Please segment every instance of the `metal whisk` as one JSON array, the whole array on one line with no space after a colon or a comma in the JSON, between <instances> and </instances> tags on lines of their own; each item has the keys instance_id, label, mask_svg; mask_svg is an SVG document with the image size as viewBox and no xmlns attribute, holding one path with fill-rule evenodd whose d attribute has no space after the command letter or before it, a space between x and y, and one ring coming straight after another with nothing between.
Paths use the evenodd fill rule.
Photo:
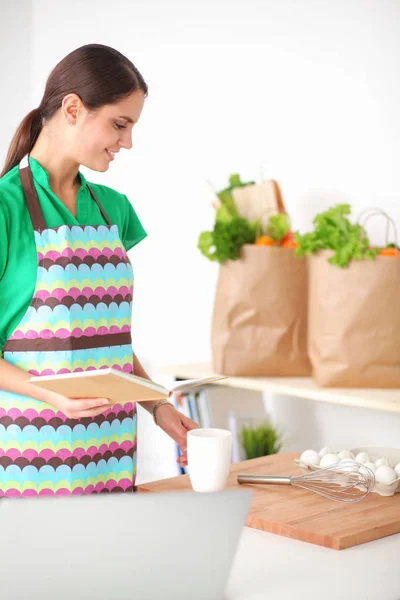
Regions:
<instances>
[{"instance_id":1,"label":"metal whisk","mask_svg":"<svg viewBox=\"0 0 400 600\"><path fill-rule=\"evenodd\" d=\"M297 476L279 476L255 474L238 474L237 479L238 483L284 484L288 484L308 490L335 501L347 503L353 503L362 500L373 488L375 484L375 475L370 469L352 460L348 460L336 463L324 468L317 469L303 475Z\"/></svg>"}]
</instances>

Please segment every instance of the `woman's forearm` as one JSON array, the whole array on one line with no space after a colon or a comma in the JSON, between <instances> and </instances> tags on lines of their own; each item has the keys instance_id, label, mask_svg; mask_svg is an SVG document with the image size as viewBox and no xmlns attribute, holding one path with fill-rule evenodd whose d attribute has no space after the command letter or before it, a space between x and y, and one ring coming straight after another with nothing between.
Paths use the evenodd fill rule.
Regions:
<instances>
[{"instance_id":1,"label":"woman's forearm","mask_svg":"<svg viewBox=\"0 0 400 600\"><path fill-rule=\"evenodd\" d=\"M0 358L0 390L6 391L26 396L44 402L52 404L51 400L53 392L40 388L29 383L31 375L26 371L15 366L5 360ZM150 379L137 357L134 354L134 374L147 379ZM147 401L138 404L142 406L151 414L158 401Z\"/></svg>"},{"instance_id":2,"label":"woman's forearm","mask_svg":"<svg viewBox=\"0 0 400 600\"><path fill-rule=\"evenodd\" d=\"M70 419L78 419L84 417L95 417L105 412L110 406L109 400L105 398L70 398L36 386L29 383L30 373L15 366L3 359L0 359L0 391L2 390L28 397L51 406L56 410L61 412Z\"/></svg>"},{"instance_id":3,"label":"woman's forearm","mask_svg":"<svg viewBox=\"0 0 400 600\"><path fill-rule=\"evenodd\" d=\"M31 376L28 372L13 365L5 360L0 358L0 390L6 391L26 396L44 402L48 402L53 393L28 383Z\"/></svg>"}]
</instances>

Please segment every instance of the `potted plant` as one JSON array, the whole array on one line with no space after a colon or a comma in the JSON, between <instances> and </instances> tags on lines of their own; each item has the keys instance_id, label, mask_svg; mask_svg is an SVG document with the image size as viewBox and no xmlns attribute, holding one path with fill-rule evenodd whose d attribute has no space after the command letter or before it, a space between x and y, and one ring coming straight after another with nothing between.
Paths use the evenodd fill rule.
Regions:
<instances>
[{"instance_id":1,"label":"potted plant","mask_svg":"<svg viewBox=\"0 0 400 600\"><path fill-rule=\"evenodd\" d=\"M245 459L249 459L266 456L277 453L281 450L283 443L281 433L267 420L255 426L251 426L243 425L239 435L240 443L244 451Z\"/></svg>"}]
</instances>

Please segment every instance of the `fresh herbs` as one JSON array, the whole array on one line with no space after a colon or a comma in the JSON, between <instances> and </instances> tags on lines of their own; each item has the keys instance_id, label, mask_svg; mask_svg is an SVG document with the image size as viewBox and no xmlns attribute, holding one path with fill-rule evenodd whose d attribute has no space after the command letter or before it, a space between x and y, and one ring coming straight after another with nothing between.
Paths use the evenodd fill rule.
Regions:
<instances>
[{"instance_id":1,"label":"fresh herbs","mask_svg":"<svg viewBox=\"0 0 400 600\"><path fill-rule=\"evenodd\" d=\"M279 213L270 216L268 225L267 234L273 239L279 243L283 240L290 230L290 226L288 216L284 213Z\"/></svg>"},{"instance_id":2,"label":"fresh herbs","mask_svg":"<svg viewBox=\"0 0 400 600\"><path fill-rule=\"evenodd\" d=\"M316 225L314 231L303 235L296 233L295 238L298 247L295 253L299 256L310 255L322 249L329 249L334 251L333 256L328 259L330 263L339 267L344 268L348 266L351 260L374 259L379 250L370 248L369 240L364 228L358 224L352 224L347 217L351 212L350 205L346 204L339 204L316 216L313 222Z\"/></svg>"},{"instance_id":3,"label":"fresh herbs","mask_svg":"<svg viewBox=\"0 0 400 600\"><path fill-rule=\"evenodd\" d=\"M248 221L240 217L235 217L228 221L217 221L212 232L204 232L199 236L198 247L205 256L213 261L217 260L221 264L229 259L232 260L238 259L240 255L240 250L243 244L254 244L256 235L256 227L251 225Z\"/></svg>"},{"instance_id":4,"label":"fresh herbs","mask_svg":"<svg viewBox=\"0 0 400 600\"><path fill-rule=\"evenodd\" d=\"M258 220L252 223L241 217L238 212L231 192L235 188L254 184L253 181L245 183L241 181L239 175L233 174L229 179L229 186L217 194L218 200L215 223L213 231L202 232L199 237L198 242L198 248L206 258L212 261L217 261L221 264L229 259L234 260L239 258L240 254L240 250L243 244L252 244L255 242Z\"/></svg>"},{"instance_id":5,"label":"fresh herbs","mask_svg":"<svg viewBox=\"0 0 400 600\"><path fill-rule=\"evenodd\" d=\"M280 213L270 216L266 229L267 235L261 235L256 239L255 244L259 246L278 246L288 248L292 248L296 247L293 237L293 233L290 229L290 224L288 215L285 213Z\"/></svg>"},{"instance_id":6,"label":"fresh herbs","mask_svg":"<svg viewBox=\"0 0 400 600\"><path fill-rule=\"evenodd\" d=\"M291 230L288 216L284 212L271 215L264 234L261 230L260 218L251 223L239 215L232 193L235 188L254 185L254 181L242 182L238 174L232 174L229 179L229 186L218 193L214 205L216 209L215 225L212 231L201 232L198 241L198 248L207 259L221 263L240 258L241 247L245 244L254 244L258 246L277 246L287 248L296 248L296 255L300 257L313 254L319 250L328 249L333 251L333 255L328 259L330 263L340 268L346 268L351 260L374 259L378 253L399 256L395 249L382 251L377 248L371 248L365 229L358 223L353 224L348 217L351 213L350 204L338 204L317 215L313 222L315 226L313 231L302 235L298 232L294 235Z\"/></svg>"}]
</instances>

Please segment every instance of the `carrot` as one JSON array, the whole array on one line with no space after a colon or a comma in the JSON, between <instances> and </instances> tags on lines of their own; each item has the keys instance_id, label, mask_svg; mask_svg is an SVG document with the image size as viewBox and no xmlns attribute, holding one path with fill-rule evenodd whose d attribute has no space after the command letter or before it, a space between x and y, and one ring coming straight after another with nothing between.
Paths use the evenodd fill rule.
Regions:
<instances>
[{"instance_id":1,"label":"carrot","mask_svg":"<svg viewBox=\"0 0 400 600\"><path fill-rule=\"evenodd\" d=\"M378 254L381 256L396 256L400 257L400 252L397 248L391 247L387 247L385 248L380 248Z\"/></svg>"},{"instance_id":2,"label":"carrot","mask_svg":"<svg viewBox=\"0 0 400 600\"><path fill-rule=\"evenodd\" d=\"M255 242L255 245L264 246L273 246L277 245L277 242L272 238L268 236L263 235L263 236L258 237Z\"/></svg>"},{"instance_id":3,"label":"carrot","mask_svg":"<svg viewBox=\"0 0 400 600\"><path fill-rule=\"evenodd\" d=\"M281 243L281 247L288 248L297 248L298 246L298 244L293 240L286 240Z\"/></svg>"}]
</instances>

